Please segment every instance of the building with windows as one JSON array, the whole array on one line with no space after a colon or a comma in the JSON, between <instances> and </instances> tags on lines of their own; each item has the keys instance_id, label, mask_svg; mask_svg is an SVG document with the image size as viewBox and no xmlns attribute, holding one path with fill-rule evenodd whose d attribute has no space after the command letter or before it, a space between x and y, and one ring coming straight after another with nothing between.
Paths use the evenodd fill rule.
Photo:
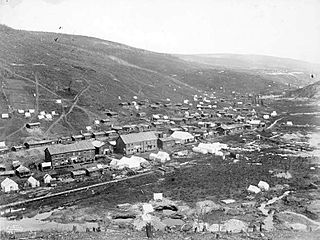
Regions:
<instances>
[{"instance_id":1,"label":"building with windows","mask_svg":"<svg viewBox=\"0 0 320 240\"><path fill-rule=\"evenodd\" d=\"M116 152L124 154L131 154L144 152L156 150L157 148L157 139L158 139L154 132L148 131L150 132L145 132L133 133L125 135L120 135L118 139L116 141Z\"/></svg>"},{"instance_id":2,"label":"building with windows","mask_svg":"<svg viewBox=\"0 0 320 240\"><path fill-rule=\"evenodd\" d=\"M55 168L62 165L69 165L74 163L78 163L89 162L93 161L95 157L95 148L92 143L91 141L79 141L72 144L65 144L67 145L60 144L52 145L45 149L45 161L47 162L51 162L53 168Z\"/></svg>"}]
</instances>

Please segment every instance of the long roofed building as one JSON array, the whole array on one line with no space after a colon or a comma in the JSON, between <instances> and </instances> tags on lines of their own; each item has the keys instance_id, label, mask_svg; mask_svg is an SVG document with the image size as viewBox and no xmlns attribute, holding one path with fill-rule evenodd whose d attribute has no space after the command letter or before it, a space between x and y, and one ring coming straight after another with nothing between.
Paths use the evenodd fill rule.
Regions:
<instances>
[{"instance_id":1,"label":"long roofed building","mask_svg":"<svg viewBox=\"0 0 320 240\"><path fill-rule=\"evenodd\" d=\"M124 135L120 135L116 142L116 150L118 153L129 154L139 153L148 151L152 151L157 149L157 139L158 139L154 132L149 131L149 132L132 133L130 134Z\"/></svg>"},{"instance_id":2,"label":"long roofed building","mask_svg":"<svg viewBox=\"0 0 320 240\"><path fill-rule=\"evenodd\" d=\"M45 161L47 162L51 162L53 168L63 165L67 165L75 163L89 162L94 160L95 154L95 148L91 142L92 141L81 141L71 144L65 144L67 145L60 144L49 146L49 147L45 149Z\"/></svg>"}]
</instances>

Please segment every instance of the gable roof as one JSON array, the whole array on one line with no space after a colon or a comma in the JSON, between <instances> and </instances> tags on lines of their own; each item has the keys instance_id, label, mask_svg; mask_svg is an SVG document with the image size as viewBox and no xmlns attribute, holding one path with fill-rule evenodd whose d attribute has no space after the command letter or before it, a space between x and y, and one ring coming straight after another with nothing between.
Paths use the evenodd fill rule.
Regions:
<instances>
[{"instance_id":1,"label":"gable roof","mask_svg":"<svg viewBox=\"0 0 320 240\"><path fill-rule=\"evenodd\" d=\"M16 182L9 178L7 178L1 182L1 186L3 187L4 186L16 185L17 187L18 185Z\"/></svg>"},{"instance_id":2,"label":"gable roof","mask_svg":"<svg viewBox=\"0 0 320 240\"><path fill-rule=\"evenodd\" d=\"M38 180L31 176L27 179L27 182L32 183L37 183L38 181Z\"/></svg>"},{"instance_id":3,"label":"gable roof","mask_svg":"<svg viewBox=\"0 0 320 240\"><path fill-rule=\"evenodd\" d=\"M150 132L145 132L133 133L125 135L120 135L120 137L126 145L127 144L132 143L145 141L156 140L158 139L155 134L154 132L148 131Z\"/></svg>"},{"instance_id":4,"label":"gable roof","mask_svg":"<svg viewBox=\"0 0 320 240\"><path fill-rule=\"evenodd\" d=\"M43 179L49 178L47 179L52 179L52 178L50 174L45 174L43 177Z\"/></svg>"},{"instance_id":5,"label":"gable roof","mask_svg":"<svg viewBox=\"0 0 320 240\"><path fill-rule=\"evenodd\" d=\"M22 165L21 165L15 170L20 173L26 172L30 172L30 169Z\"/></svg>"},{"instance_id":6,"label":"gable roof","mask_svg":"<svg viewBox=\"0 0 320 240\"><path fill-rule=\"evenodd\" d=\"M93 140L95 141L92 141L92 145L95 147L99 148L105 145L105 143L101 141L97 140Z\"/></svg>"},{"instance_id":7,"label":"gable roof","mask_svg":"<svg viewBox=\"0 0 320 240\"><path fill-rule=\"evenodd\" d=\"M64 145L62 144L53 145L48 147L47 149L50 153L52 155L66 153L70 152L74 152L90 150L95 150L95 148L91 142L92 141L81 141L71 144Z\"/></svg>"}]
</instances>

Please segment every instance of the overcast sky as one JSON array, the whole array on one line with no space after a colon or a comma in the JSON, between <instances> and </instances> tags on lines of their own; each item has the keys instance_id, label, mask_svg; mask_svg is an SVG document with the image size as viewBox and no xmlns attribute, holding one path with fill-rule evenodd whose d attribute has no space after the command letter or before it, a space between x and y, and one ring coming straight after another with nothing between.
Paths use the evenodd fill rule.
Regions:
<instances>
[{"instance_id":1,"label":"overcast sky","mask_svg":"<svg viewBox=\"0 0 320 240\"><path fill-rule=\"evenodd\" d=\"M19 29L60 32L92 36L122 43L141 48L159 52L176 53L238 53L270 55L300 59L320 63L320 0L0 0L0 22L14 28Z\"/></svg>"}]
</instances>

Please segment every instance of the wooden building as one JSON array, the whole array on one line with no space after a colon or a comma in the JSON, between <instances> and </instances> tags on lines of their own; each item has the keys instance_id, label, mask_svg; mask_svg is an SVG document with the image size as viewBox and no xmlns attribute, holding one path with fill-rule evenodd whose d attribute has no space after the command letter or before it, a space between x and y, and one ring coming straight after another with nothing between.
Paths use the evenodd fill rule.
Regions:
<instances>
[{"instance_id":1,"label":"wooden building","mask_svg":"<svg viewBox=\"0 0 320 240\"><path fill-rule=\"evenodd\" d=\"M31 123L28 123L26 124L26 128L32 129L33 128L40 127L40 122L35 122Z\"/></svg>"},{"instance_id":2,"label":"wooden building","mask_svg":"<svg viewBox=\"0 0 320 240\"><path fill-rule=\"evenodd\" d=\"M49 147L45 149L45 161L47 162L51 162L53 168L63 165L68 165L73 163L77 163L90 162L94 160L95 156L95 148L91 142L92 141L79 141L72 144L69 144L65 145L59 144L52 146Z\"/></svg>"},{"instance_id":3,"label":"wooden building","mask_svg":"<svg viewBox=\"0 0 320 240\"><path fill-rule=\"evenodd\" d=\"M216 128L216 131L220 132L219 133L219 135L228 135L240 132L241 131L244 129L244 125L242 124L235 124L225 125L223 124Z\"/></svg>"},{"instance_id":4,"label":"wooden building","mask_svg":"<svg viewBox=\"0 0 320 240\"><path fill-rule=\"evenodd\" d=\"M51 140L44 140L40 141L26 142L24 144L27 150L28 149L33 148L40 147L48 145L52 145L57 143L58 141L58 139L55 139Z\"/></svg>"},{"instance_id":5,"label":"wooden building","mask_svg":"<svg viewBox=\"0 0 320 240\"><path fill-rule=\"evenodd\" d=\"M140 152L152 151L157 149L157 138L154 132L141 132L139 133L133 133L125 135L120 135L120 136L116 141L116 150L118 153L127 154L142 153Z\"/></svg>"},{"instance_id":6,"label":"wooden building","mask_svg":"<svg viewBox=\"0 0 320 240\"><path fill-rule=\"evenodd\" d=\"M175 144L175 139L171 137L167 137L165 138L159 138L157 142L158 148L161 149L165 150L168 149L172 148Z\"/></svg>"}]
</instances>

